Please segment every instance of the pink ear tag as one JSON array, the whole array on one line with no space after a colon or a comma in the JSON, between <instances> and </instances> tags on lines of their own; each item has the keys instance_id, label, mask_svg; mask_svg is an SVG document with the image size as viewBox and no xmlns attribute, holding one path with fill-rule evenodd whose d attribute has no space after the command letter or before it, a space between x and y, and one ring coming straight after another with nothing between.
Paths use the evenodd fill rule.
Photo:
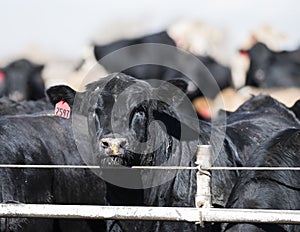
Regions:
<instances>
[{"instance_id":1,"label":"pink ear tag","mask_svg":"<svg viewBox=\"0 0 300 232\"><path fill-rule=\"evenodd\" d=\"M5 80L5 76L3 72L1 70L0 73L0 82L4 81Z\"/></svg>"},{"instance_id":2,"label":"pink ear tag","mask_svg":"<svg viewBox=\"0 0 300 232\"><path fill-rule=\"evenodd\" d=\"M70 118L71 111L70 107L67 102L66 102L62 100L63 101L58 102L55 106L55 114L56 116L68 119Z\"/></svg>"}]
</instances>

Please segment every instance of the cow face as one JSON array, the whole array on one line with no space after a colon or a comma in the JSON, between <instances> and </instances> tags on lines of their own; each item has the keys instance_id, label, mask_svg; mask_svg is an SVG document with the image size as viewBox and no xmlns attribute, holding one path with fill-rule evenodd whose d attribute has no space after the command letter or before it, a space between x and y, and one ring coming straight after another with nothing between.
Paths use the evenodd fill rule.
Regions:
<instances>
[{"instance_id":1,"label":"cow face","mask_svg":"<svg viewBox=\"0 0 300 232\"><path fill-rule=\"evenodd\" d=\"M33 64L27 60L21 59L11 63L3 69L3 73L5 77L4 90L4 95L8 96L12 99L16 101L27 100L36 100L44 97L44 82L41 76L41 73L44 67L43 65L37 65Z\"/></svg>"},{"instance_id":2,"label":"cow face","mask_svg":"<svg viewBox=\"0 0 300 232\"><path fill-rule=\"evenodd\" d=\"M138 80L122 74L118 74L111 78L103 88L99 87L99 83L95 83L88 86L87 90L94 90L92 99L96 99L95 109L93 113L89 115L89 123L95 123L95 130L98 140L98 149L100 156L100 163L103 165L123 165L127 166L138 165L153 165L158 152L160 155L160 159L166 159L171 155L172 149L172 142L174 138L179 139L180 135L180 123L178 119L174 105L174 101L178 101L180 97L179 91L186 89L187 85L182 79L172 83L176 87L171 95L167 93L167 87L163 84L158 87L154 87L150 84L144 81ZM163 82L167 85L171 82Z\"/></svg>"},{"instance_id":3,"label":"cow face","mask_svg":"<svg viewBox=\"0 0 300 232\"><path fill-rule=\"evenodd\" d=\"M247 74L246 85L250 85L263 88L267 88L290 87L300 86L299 75L300 71L299 64L299 50L275 52L270 50L267 46L261 43L257 43L247 52L250 56L250 65L249 70Z\"/></svg>"},{"instance_id":4,"label":"cow face","mask_svg":"<svg viewBox=\"0 0 300 232\"><path fill-rule=\"evenodd\" d=\"M180 120L176 110L184 97L182 90L185 91L187 87L187 83L182 80L178 80L161 83L157 85L133 78L121 73L119 74L114 74L88 85L85 93L77 93L78 103L73 105L73 110L86 114L88 121L89 133L93 140L94 152L98 155L98 159L101 165L109 166L122 165L126 166L139 165L154 165L162 162L166 160L171 156L173 147L174 140L183 139L182 136L186 139L195 139L197 135L194 133L182 133L182 129ZM63 99L64 100L71 103L75 92L66 86L51 87L47 92L53 104ZM173 88L169 89L170 84Z\"/></svg>"},{"instance_id":5,"label":"cow face","mask_svg":"<svg viewBox=\"0 0 300 232\"><path fill-rule=\"evenodd\" d=\"M246 85L256 86L257 87L261 86L264 81L265 81L267 69L271 65L272 59L272 53L268 48L267 46L261 43L256 43L248 52L247 50L247 54L249 54L250 60L250 65L249 70L247 73L246 81Z\"/></svg>"}]
</instances>

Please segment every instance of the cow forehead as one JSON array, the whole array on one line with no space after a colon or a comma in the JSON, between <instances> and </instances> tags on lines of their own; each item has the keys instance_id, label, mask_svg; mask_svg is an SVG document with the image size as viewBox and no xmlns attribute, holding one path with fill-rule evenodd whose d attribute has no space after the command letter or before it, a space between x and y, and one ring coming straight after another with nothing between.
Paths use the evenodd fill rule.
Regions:
<instances>
[{"instance_id":1,"label":"cow forehead","mask_svg":"<svg viewBox=\"0 0 300 232\"><path fill-rule=\"evenodd\" d=\"M135 79L131 77L124 74L119 74L111 77L111 75L92 86L91 85L88 87L94 89L93 94L98 100L98 107L103 108L110 108L118 102L122 102L123 106L131 107L132 106L149 99L151 95L152 89L151 85L144 81Z\"/></svg>"},{"instance_id":2,"label":"cow forehead","mask_svg":"<svg viewBox=\"0 0 300 232\"><path fill-rule=\"evenodd\" d=\"M98 98L98 102L97 107L98 107L102 110L102 114L111 115L115 117L113 118L118 118L120 119L124 117L128 117L130 113L134 111L134 109L142 104L144 107L148 108L150 107L149 102L151 98L151 94L150 94L144 89L140 88L142 89L135 88L135 86L132 87L135 89L126 90L122 92L112 92L108 94L104 93Z\"/></svg>"},{"instance_id":3,"label":"cow forehead","mask_svg":"<svg viewBox=\"0 0 300 232\"><path fill-rule=\"evenodd\" d=\"M119 96L120 95L129 97L132 96L136 94L136 95L144 93L149 93L152 89L151 85L144 81L135 79L131 79L117 78L113 78L111 81L106 84L103 90L104 94L105 93L111 94L115 96Z\"/></svg>"},{"instance_id":4,"label":"cow forehead","mask_svg":"<svg viewBox=\"0 0 300 232\"><path fill-rule=\"evenodd\" d=\"M106 77L102 78L99 80L87 85L86 88L87 91L100 91L98 90L105 92L119 92L123 91L129 86L135 83L140 83L138 84L147 86L147 84L145 81L139 80L125 74L121 73L112 73Z\"/></svg>"},{"instance_id":5,"label":"cow forehead","mask_svg":"<svg viewBox=\"0 0 300 232\"><path fill-rule=\"evenodd\" d=\"M98 82L88 86L88 88L92 90L92 97L90 103L94 109L97 108L97 114L103 116L107 119L124 121L123 120L128 118L130 114L138 107L142 106L143 109L150 112L155 109L166 109L173 108L177 102L175 101L173 97L177 96L181 97L180 93L180 89L167 82L155 82L139 80L124 74L120 73L118 74L112 74Z\"/></svg>"}]
</instances>

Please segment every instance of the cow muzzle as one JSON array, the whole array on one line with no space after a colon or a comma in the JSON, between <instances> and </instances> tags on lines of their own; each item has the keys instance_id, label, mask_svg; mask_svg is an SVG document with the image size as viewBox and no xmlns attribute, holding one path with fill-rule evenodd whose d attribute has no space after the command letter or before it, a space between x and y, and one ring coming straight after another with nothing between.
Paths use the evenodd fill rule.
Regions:
<instances>
[{"instance_id":1,"label":"cow muzzle","mask_svg":"<svg viewBox=\"0 0 300 232\"><path fill-rule=\"evenodd\" d=\"M125 151L125 147L128 143L128 140L125 138L102 138L100 141L100 145L103 150L104 148L105 155L110 156L120 156L124 155Z\"/></svg>"}]
</instances>

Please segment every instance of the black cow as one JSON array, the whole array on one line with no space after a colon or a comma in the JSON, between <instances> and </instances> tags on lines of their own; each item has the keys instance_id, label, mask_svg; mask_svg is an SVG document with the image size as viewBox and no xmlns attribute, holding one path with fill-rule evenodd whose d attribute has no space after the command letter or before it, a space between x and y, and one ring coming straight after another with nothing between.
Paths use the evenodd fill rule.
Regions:
<instances>
[{"instance_id":1,"label":"black cow","mask_svg":"<svg viewBox=\"0 0 300 232\"><path fill-rule=\"evenodd\" d=\"M300 100L298 100L290 109L295 113L296 117L300 120Z\"/></svg>"},{"instance_id":2,"label":"black cow","mask_svg":"<svg viewBox=\"0 0 300 232\"><path fill-rule=\"evenodd\" d=\"M103 166L122 166L129 167L135 165L157 166L162 165L194 166L194 155L197 144L211 144L213 148L213 158L215 166L242 166L247 158L247 152L251 152L266 139L281 129L299 124L293 113L270 97L264 96L254 97L246 103L236 112L231 113L228 120L229 128L229 133L224 135L224 125L219 122L212 124L201 121L194 117L188 108L181 108L183 99L181 91L186 92L187 84L180 80L162 83L159 87L154 87L147 82L133 78L121 73L114 73L107 77L88 85L85 93L76 93L65 86L59 86L49 89L63 98L75 99L73 108L87 115L87 121L89 125L89 133L93 146L94 153L99 154L96 159ZM195 171L138 171L121 168L112 172L103 171L102 175L107 183L107 201L113 205L133 205L194 207L194 198L196 189ZM108 227L109 231L200 231L199 227L191 223L159 222L133 222L115 221ZM213 202L214 206L224 207L237 177L237 172L218 171L212 174L212 182ZM167 83L171 83L180 89L168 89ZM210 231L210 225L206 225L205 231ZM53 94L52 98L54 103L58 101ZM213 139L209 140L212 131ZM199 127L199 132L195 129Z\"/></svg>"},{"instance_id":3,"label":"black cow","mask_svg":"<svg viewBox=\"0 0 300 232\"><path fill-rule=\"evenodd\" d=\"M226 134L233 139L237 149L237 151L242 160L243 165L249 157L249 152L253 147L258 145L265 141L268 138L274 135L278 132L288 127L298 126L300 122L293 112L283 104L267 95L260 95L253 97L240 106L236 111L229 114L227 118Z\"/></svg>"},{"instance_id":4,"label":"black cow","mask_svg":"<svg viewBox=\"0 0 300 232\"><path fill-rule=\"evenodd\" d=\"M149 57L153 57L157 60L165 54L158 54L157 50L149 49L141 51L142 54L136 54L140 52L136 50L133 51L129 50L124 57L118 57L111 62L103 62L101 59L105 56L119 49L134 45L146 43L150 43L165 44L171 46L176 46L175 42L168 36L167 32L163 31L158 33L134 39L121 40L105 45L100 46L95 44L94 51L96 59L109 73L121 71L126 74L142 80L155 79L164 80L168 80L176 78L183 78L189 83L188 96L193 99L204 94L194 85L192 81L180 72L163 66L151 64L139 65L129 68L124 70L120 69L126 60L132 60L136 64L141 61L138 57L142 55ZM232 86L233 87L230 69L217 63L212 57L207 56L205 57L197 57L208 69L215 79L219 87L218 90L210 90L207 97L213 98L217 95L219 90ZM199 80L197 84L201 89L202 84L200 79L201 75L198 75ZM167 59L174 60L174 64L175 64L177 57L167 57Z\"/></svg>"},{"instance_id":5,"label":"black cow","mask_svg":"<svg viewBox=\"0 0 300 232\"><path fill-rule=\"evenodd\" d=\"M169 157L174 157L170 164L179 162L178 165L191 166L194 161L193 157L197 143L198 133L187 134L183 135L187 141L180 145L179 141L180 135L180 123L176 117L175 109L161 100L155 99L156 94L166 92L164 84L159 88L154 88L148 83L120 73L114 74L88 85L86 93L76 93L77 102L73 107L83 112L87 112L91 130L91 136L98 135L94 141L94 149L98 157L98 162L103 166L159 165L162 161L167 161ZM166 189L174 184L168 182L164 192L157 191L152 197L146 196L150 193L141 189L144 184L151 184L151 179L146 180L142 178L153 176L139 171L122 170L103 171L103 177L107 182L107 199L110 205L143 205L172 206L175 200L180 205L193 206L193 198L186 198L186 194L192 197L195 183L182 180L186 173L177 173L182 178L176 178L176 185L181 186L184 182L187 186L171 192ZM162 227L142 222L112 222L107 229L111 231L146 231L165 230L173 226ZM69 96L75 93L70 91L66 86L59 86L48 89L57 94ZM180 100L179 92L173 92L171 96L165 95L166 99L173 103ZM195 231L197 226L191 223L180 223L177 228L188 228ZM210 127L205 125L202 129L208 132L203 135L203 142L208 144ZM163 121L166 127L166 132L160 124L154 125L155 120ZM113 108L118 101L120 108L116 107L116 115L113 114ZM172 82L181 88L186 88L185 84ZM147 131L150 124L154 126L152 134ZM177 174L173 171L164 177ZM229 166L233 162L224 160ZM180 157L181 151L187 157ZM160 202L150 202L160 198ZM170 196L162 196L167 193ZM153 148L158 145L157 150ZM117 98L123 94L122 98Z\"/></svg>"},{"instance_id":6,"label":"black cow","mask_svg":"<svg viewBox=\"0 0 300 232\"><path fill-rule=\"evenodd\" d=\"M250 57L250 66L246 78L246 85L264 88L281 87L295 87L300 86L300 49L292 51L288 51L276 52L270 50L265 44L261 43L257 43L247 52Z\"/></svg>"},{"instance_id":7,"label":"black cow","mask_svg":"<svg viewBox=\"0 0 300 232\"><path fill-rule=\"evenodd\" d=\"M227 207L232 208L270 209L300 210L300 171L287 171L242 171L240 176L230 196ZM296 128L290 128L280 132L275 136L257 148L245 165L249 167L300 167L299 153L300 147L300 127ZM245 231L249 232L260 231L270 232L293 231L300 231L300 225L294 225L262 224L258 223L256 224L238 223L236 224L229 224L225 227L225 231L231 232L236 231Z\"/></svg>"},{"instance_id":8,"label":"black cow","mask_svg":"<svg viewBox=\"0 0 300 232\"><path fill-rule=\"evenodd\" d=\"M14 100L18 101L25 100L36 100L45 97L45 92L44 94L45 89L44 82L42 78L41 73L44 67L43 65L37 65L32 63L28 60L24 59L20 59L13 62L9 64L5 67L0 70L2 74L2 84L0 84L0 96L7 96Z\"/></svg>"},{"instance_id":9,"label":"black cow","mask_svg":"<svg viewBox=\"0 0 300 232\"><path fill-rule=\"evenodd\" d=\"M66 119L54 116L54 108L53 111L42 113L39 115L23 115L0 117L0 164L29 164L34 165L41 164L84 165L89 161L83 159L77 148L74 137L71 120ZM0 199L1 203L29 203L52 204L90 204L95 205L97 204L104 205L105 186L97 174L88 169L20 169L0 168L0 180L1 190ZM30 232L35 231L81 231L106 231L105 221L84 220L50 219L10 218L3 218L0 223L1 231L26 231ZM80 139L83 145L85 136ZM87 149L85 153L86 155L90 154ZM66 97L64 100L69 101Z\"/></svg>"},{"instance_id":10,"label":"black cow","mask_svg":"<svg viewBox=\"0 0 300 232\"><path fill-rule=\"evenodd\" d=\"M7 97L4 97L0 98L0 115L10 115L25 114L29 114L36 113L42 111L53 109L53 105L49 102L47 98L44 98L33 101L20 101L22 102L15 101Z\"/></svg>"},{"instance_id":11,"label":"black cow","mask_svg":"<svg viewBox=\"0 0 300 232\"><path fill-rule=\"evenodd\" d=\"M162 32L137 38L131 39L120 40L107 45L99 46L96 45L94 48L94 53L97 60L101 59L102 58L112 52L125 47L138 44L147 43L157 43L164 44L172 46L176 46L176 45L172 38L168 35L166 31L162 31Z\"/></svg>"},{"instance_id":12,"label":"black cow","mask_svg":"<svg viewBox=\"0 0 300 232\"><path fill-rule=\"evenodd\" d=\"M215 79L220 89L221 90L222 90L229 87L233 87L232 77L231 75L231 71L229 68L229 67L219 64L215 59L210 56L197 56L198 59L204 64Z\"/></svg>"}]
</instances>

